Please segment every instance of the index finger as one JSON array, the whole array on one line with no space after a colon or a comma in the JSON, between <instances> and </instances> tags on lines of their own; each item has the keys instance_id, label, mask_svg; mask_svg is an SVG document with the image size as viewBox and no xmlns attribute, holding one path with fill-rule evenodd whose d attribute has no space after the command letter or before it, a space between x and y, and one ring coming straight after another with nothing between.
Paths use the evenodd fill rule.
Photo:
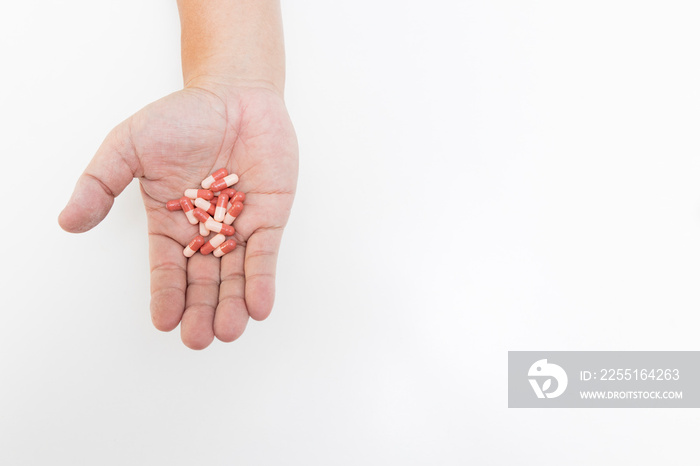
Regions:
<instances>
[{"instance_id":1,"label":"index finger","mask_svg":"<svg viewBox=\"0 0 700 466\"><path fill-rule=\"evenodd\" d=\"M183 315L185 304L185 294L187 286L186 275L187 258L182 254L182 246L171 238L159 234L149 233L149 258L151 266L150 280L151 284L151 303L150 307L152 322L157 329L163 331L170 331L177 327Z\"/></svg>"}]
</instances>

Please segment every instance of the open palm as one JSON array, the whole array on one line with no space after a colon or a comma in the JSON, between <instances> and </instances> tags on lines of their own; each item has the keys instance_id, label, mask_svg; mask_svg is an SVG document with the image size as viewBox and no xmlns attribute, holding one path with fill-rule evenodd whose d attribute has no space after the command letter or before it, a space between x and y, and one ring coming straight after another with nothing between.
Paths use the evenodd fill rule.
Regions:
<instances>
[{"instance_id":1,"label":"open palm","mask_svg":"<svg viewBox=\"0 0 700 466\"><path fill-rule=\"evenodd\" d=\"M152 103L119 125L110 133L77 183L73 196L59 218L60 225L68 231L78 232L90 230L106 216L116 196L136 177L140 179L143 198L147 213L151 270L151 313L154 325L160 330L169 331L181 324L182 341L192 349L202 349L209 345L215 336L222 341L233 341L243 333L249 317L260 321L270 314L274 300L276 260L282 233L291 209L297 180L298 162L296 138L282 99L274 91L256 87L222 88L189 87ZM221 258L197 254L188 260L182 253L183 248L197 233L197 227L189 224L182 212L168 212L164 202L181 197L184 189L198 186L202 179L223 166L240 177L235 189L246 193L245 208L234 224L237 249Z\"/></svg>"}]
</instances>

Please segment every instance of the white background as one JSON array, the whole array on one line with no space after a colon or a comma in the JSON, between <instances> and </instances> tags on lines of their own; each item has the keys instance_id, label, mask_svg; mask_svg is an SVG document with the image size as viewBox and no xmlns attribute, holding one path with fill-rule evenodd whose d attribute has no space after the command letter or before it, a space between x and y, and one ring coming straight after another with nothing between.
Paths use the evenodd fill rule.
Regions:
<instances>
[{"instance_id":1,"label":"white background","mask_svg":"<svg viewBox=\"0 0 700 466\"><path fill-rule=\"evenodd\" d=\"M0 139L4 165L0 173L5 202L1 221L0 400L0 464L239 464L243 465L488 464L566 464L664 464L696 462L698 415L696 410L516 410L507 408L507 350L697 350L700 297L700 90L700 13L695 2L420 1L286 1L284 9L288 65L287 102L300 139L301 165L298 194L280 255L277 304L267 322L251 322L241 340L195 352L181 345L179 331L160 333L150 325L146 225L136 182L117 201L109 217L89 234L71 235L60 230L55 220L79 175L108 131L136 109L180 87L178 12L173 1L42 2L5 2L0 15Z\"/></svg>"}]
</instances>

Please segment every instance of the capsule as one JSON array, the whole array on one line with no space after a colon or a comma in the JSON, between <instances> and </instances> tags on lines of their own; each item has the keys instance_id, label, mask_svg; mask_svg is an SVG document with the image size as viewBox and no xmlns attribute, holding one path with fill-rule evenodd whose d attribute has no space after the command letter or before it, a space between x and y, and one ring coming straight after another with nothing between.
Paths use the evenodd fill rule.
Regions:
<instances>
[{"instance_id":1,"label":"capsule","mask_svg":"<svg viewBox=\"0 0 700 466\"><path fill-rule=\"evenodd\" d=\"M225 241L225 235L222 234L218 234L213 237L201 247L200 252L205 255L210 253Z\"/></svg>"},{"instance_id":2,"label":"capsule","mask_svg":"<svg viewBox=\"0 0 700 466\"><path fill-rule=\"evenodd\" d=\"M236 201L238 202L234 202L229 210L226 214L224 220L224 224L231 225L235 219L240 214L243 209L243 203Z\"/></svg>"},{"instance_id":3,"label":"capsule","mask_svg":"<svg viewBox=\"0 0 700 466\"><path fill-rule=\"evenodd\" d=\"M235 231L233 227L229 225L216 222L213 218L209 218L206 222L205 225L209 230L218 233L224 234L225 236L229 236L234 235Z\"/></svg>"},{"instance_id":4,"label":"capsule","mask_svg":"<svg viewBox=\"0 0 700 466\"><path fill-rule=\"evenodd\" d=\"M201 198L207 200L211 200L214 196L213 192L209 190L201 189L188 189L184 191L184 196L192 199Z\"/></svg>"},{"instance_id":5,"label":"capsule","mask_svg":"<svg viewBox=\"0 0 700 466\"><path fill-rule=\"evenodd\" d=\"M213 183L217 180L222 179L228 175L228 171L224 168L221 168L213 173L213 174L202 180L201 185L203 189L209 189ZM213 191L218 191L217 189Z\"/></svg>"},{"instance_id":6,"label":"capsule","mask_svg":"<svg viewBox=\"0 0 700 466\"><path fill-rule=\"evenodd\" d=\"M196 220L200 222L205 223L211 218L209 214L202 209L198 207L197 207L193 210L193 214Z\"/></svg>"},{"instance_id":7,"label":"capsule","mask_svg":"<svg viewBox=\"0 0 700 466\"><path fill-rule=\"evenodd\" d=\"M171 200L166 203L166 206L167 210L171 211L175 211L182 210L182 207L180 203L180 199L174 199L176 200Z\"/></svg>"},{"instance_id":8,"label":"capsule","mask_svg":"<svg viewBox=\"0 0 700 466\"><path fill-rule=\"evenodd\" d=\"M221 193L226 194L229 198L229 200L233 198L235 195L237 191L235 189L231 188L226 188L221 191Z\"/></svg>"},{"instance_id":9,"label":"capsule","mask_svg":"<svg viewBox=\"0 0 700 466\"><path fill-rule=\"evenodd\" d=\"M199 227L200 235L204 236L208 236L210 232L208 228L207 228L205 224L208 219L211 218L209 214L203 210L198 207L194 209L193 213L196 219L200 222Z\"/></svg>"},{"instance_id":10,"label":"capsule","mask_svg":"<svg viewBox=\"0 0 700 466\"><path fill-rule=\"evenodd\" d=\"M236 248L237 244L234 239L229 239L216 248L213 252L214 257L220 257L232 251Z\"/></svg>"},{"instance_id":11,"label":"capsule","mask_svg":"<svg viewBox=\"0 0 700 466\"><path fill-rule=\"evenodd\" d=\"M192 257L196 251L200 249L204 245L205 241L205 237L198 235L184 248L183 253L185 257Z\"/></svg>"},{"instance_id":12,"label":"capsule","mask_svg":"<svg viewBox=\"0 0 700 466\"><path fill-rule=\"evenodd\" d=\"M193 213L194 207L191 200L186 197L181 197L180 202L181 206L189 222L193 225L197 225L197 219L195 218Z\"/></svg>"},{"instance_id":13,"label":"capsule","mask_svg":"<svg viewBox=\"0 0 700 466\"><path fill-rule=\"evenodd\" d=\"M239 191L231 198L230 199L231 203L237 202L237 201L242 203L244 202L246 197L245 193Z\"/></svg>"},{"instance_id":14,"label":"capsule","mask_svg":"<svg viewBox=\"0 0 700 466\"><path fill-rule=\"evenodd\" d=\"M217 191L221 191L226 188L238 182L238 176L235 174L231 174L223 178L216 181L210 185L210 189L215 192Z\"/></svg>"},{"instance_id":15,"label":"capsule","mask_svg":"<svg viewBox=\"0 0 700 466\"><path fill-rule=\"evenodd\" d=\"M199 225L199 229L200 235L207 237L210 233L209 229L208 229L204 223L200 222Z\"/></svg>"},{"instance_id":16,"label":"capsule","mask_svg":"<svg viewBox=\"0 0 700 466\"><path fill-rule=\"evenodd\" d=\"M217 222L223 222L226 212L226 208L228 203L228 196L222 193L217 200L215 213L214 218Z\"/></svg>"},{"instance_id":17,"label":"capsule","mask_svg":"<svg viewBox=\"0 0 700 466\"><path fill-rule=\"evenodd\" d=\"M199 208L205 211L210 215L214 215L216 206L215 204L201 198L197 198L196 200L195 198L194 205L195 205Z\"/></svg>"}]
</instances>

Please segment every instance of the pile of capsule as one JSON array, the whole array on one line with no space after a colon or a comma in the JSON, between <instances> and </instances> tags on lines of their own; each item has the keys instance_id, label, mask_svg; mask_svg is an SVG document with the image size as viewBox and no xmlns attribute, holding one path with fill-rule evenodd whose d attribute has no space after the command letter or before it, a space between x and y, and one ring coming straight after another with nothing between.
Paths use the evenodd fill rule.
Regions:
<instances>
[{"instance_id":1,"label":"pile of capsule","mask_svg":"<svg viewBox=\"0 0 700 466\"><path fill-rule=\"evenodd\" d=\"M242 212L245 194L230 187L238 182L238 175L229 173L224 167L216 171L201 182L202 189L195 188L185 190L183 198L167 201L166 208L170 211L182 210L191 224L195 225L199 224L199 233L184 249L183 253L187 258L191 257L198 251L205 255L213 252L213 256L220 257L234 250L236 246L235 240L225 238L233 235L235 231L232 225L235 219ZM207 237L213 232L214 236L207 240Z\"/></svg>"}]
</instances>

